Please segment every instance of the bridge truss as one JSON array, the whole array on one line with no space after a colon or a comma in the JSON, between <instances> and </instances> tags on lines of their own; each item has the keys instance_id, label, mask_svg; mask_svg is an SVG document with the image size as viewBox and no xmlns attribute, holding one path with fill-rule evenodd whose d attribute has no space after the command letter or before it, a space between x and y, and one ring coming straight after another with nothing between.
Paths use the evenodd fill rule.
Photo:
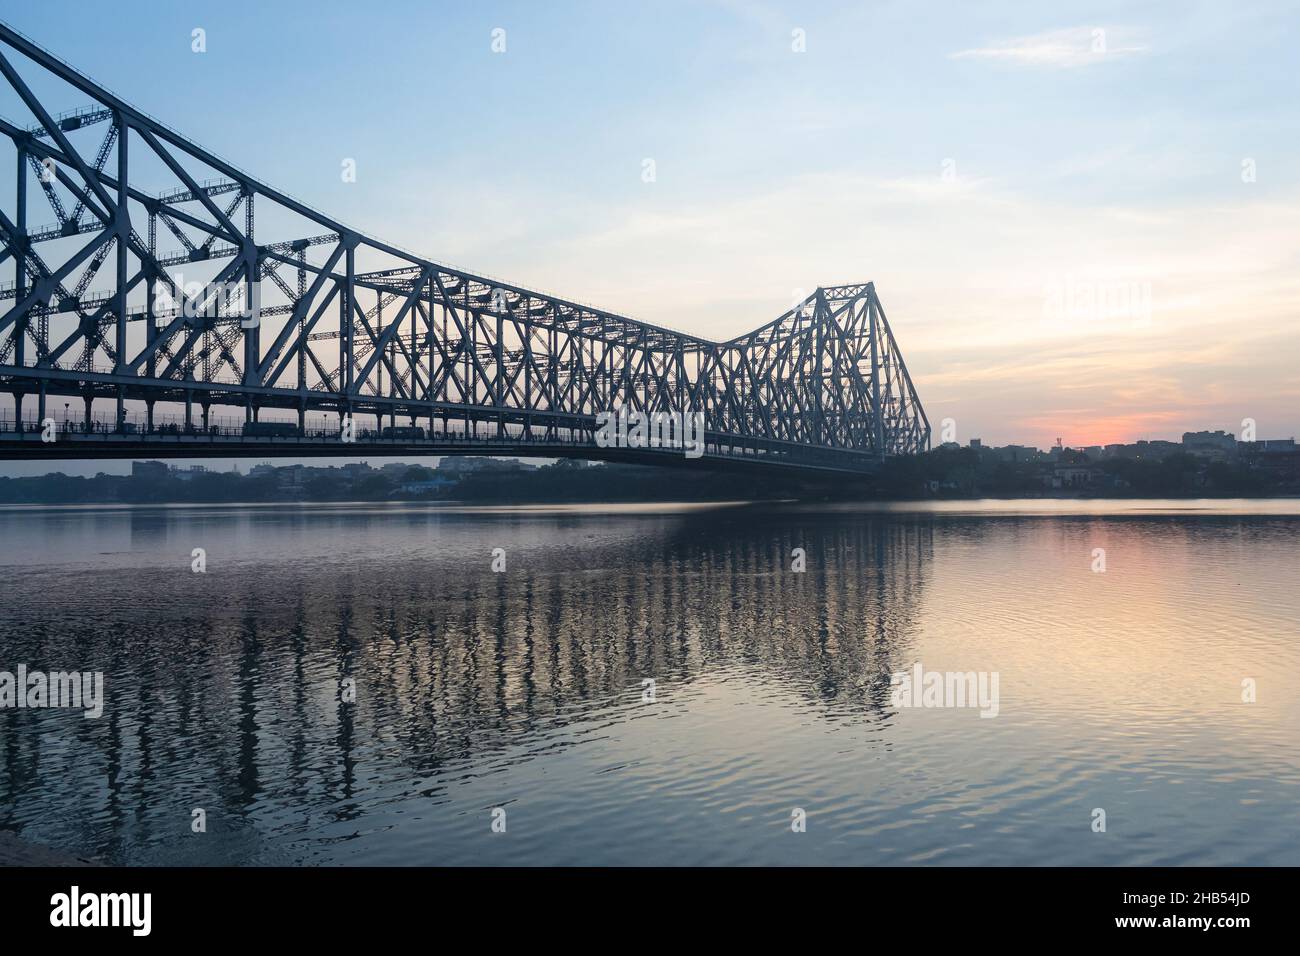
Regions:
<instances>
[{"instance_id":1,"label":"bridge truss","mask_svg":"<svg viewBox=\"0 0 1300 956\"><path fill-rule=\"evenodd\" d=\"M94 401L113 407L109 431L123 432L129 408L145 409L141 443L156 431L155 406L183 411L184 433L208 434L211 408L234 408L245 421L287 420L307 431L311 415L427 428L427 436L482 436L519 454L594 442L595 418L601 411L704 412L709 458L737 453L792 465L869 471L887 456L917 453L929 447L930 427L872 283L818 289L779 318L731 341L710 341L436 263L361 234L251 177L123 101L5 25L0 26L0 131L13 145L7 168L13 196L0 204L0 267L14 276L0 288L0 390L14 397L16 432L46 420L52 397L79 397L89 424ZM46 105L70 101L86 104L61 113Z\"/></svg>"}]
</instances>

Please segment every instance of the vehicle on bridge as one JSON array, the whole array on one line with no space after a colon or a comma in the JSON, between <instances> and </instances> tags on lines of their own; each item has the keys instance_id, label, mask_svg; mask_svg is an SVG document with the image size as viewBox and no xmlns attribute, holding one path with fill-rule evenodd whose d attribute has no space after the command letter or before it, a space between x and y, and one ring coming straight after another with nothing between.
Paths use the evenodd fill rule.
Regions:
<instances>
[{"instance_id":1,"label":"vehicle on bridge","mask_svg":"<svg viewBox=\"0 0 1300 956\"><path fill-rule=\"evenodd\" d=\"M272 422L250 421L243 425L242 433L245 437L296 438L301 436L298 426L291 422Z\"/></svg>"},{"instance_id":2,"label":"vehicle on bridge","mask_svg":"<svg viewBox=\"0 0 1300 956\"><path fill-rule=\"evenodd\" d=\"M424 440L426 436L425 428L418 426L384 426L380 433L380 437L386 439Z\"/></svg>"}]
</instances>

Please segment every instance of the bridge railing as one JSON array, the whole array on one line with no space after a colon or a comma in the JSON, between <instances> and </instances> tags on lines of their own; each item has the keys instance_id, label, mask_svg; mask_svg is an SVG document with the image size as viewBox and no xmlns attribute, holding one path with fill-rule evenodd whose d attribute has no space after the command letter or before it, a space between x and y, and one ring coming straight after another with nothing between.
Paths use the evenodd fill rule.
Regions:
<instances>
[{"instance_id":1,"label":"bridge railing","mask_svg":"<svg viewBox=\"0 0 1300 956\"><path fill-rule=\"evenodd\" d=\"M187 425L181 417L156 416L151 423L145 416L129 416L120 422L105 418L58 417L50 416L43 420L27 415L19 421L10 416L0 416L0 435L38 437L48 428L55 437L77 438L119 436L131 438L204 437L295 442L316 439L338 442L342 440L342 428L336 419L309 420L301 430L294 422L268 421L249 423L238 417L210 417L206 426L198 423ZM354 427L353 436L360 441L390 440L409 444L412 440L485 442L518 441L522 443L539 441L536 437L529 438L516 428L509 428L503 432L483 428L473 431L455 427L456 423L450 421L447 429L431 429L421 426ZM545 443L592 444L590 436L568 429L549 436ZM273 432L257 429L257 425L284 426L286 430Z\"/></svg>"},{"instance_id":2,"label":"bridge railing","mask_svg":"<svg viewBox=\"0 0 1300 956\"><path fill-rule=\"evenodd\" d=\"M266 454L271 446L288 453L329 447L331 455L354 445L371 454L375 446L389 446L406 453L427 445L432 453L444 453L448 446L482 450L482 454L500 454L504 445L514 454L539 457L582 457L581 449L590 449L592 458L607 457L607 450L597 446L592 428L551 428L544 434L530 433L517 424L468 431L449 420L446 428L394 425L377 428L355 426L351 442L344 442L338 420L310 418L301 430L295 422L273 421L249 423L235 417L210 418L206 426L197 423L187 426L182 419L158 416L150 423L144 416L128 416L122 421L65 415L47 418L0 416L0 453L10 457L21 448L23 458L70 457L69 449L84 450L90 458L109 446L122 446L147 458L150 447L174 449L179 444L211 453L213 444L229 449L233 455L246 446L250 455ZM869 473L877 468L876 458L850 450L830 450L706 433L701 457L834 471ZM638 448L631 451L661 457L683 455L682 448Z\"/></svg>"}]
</instances>

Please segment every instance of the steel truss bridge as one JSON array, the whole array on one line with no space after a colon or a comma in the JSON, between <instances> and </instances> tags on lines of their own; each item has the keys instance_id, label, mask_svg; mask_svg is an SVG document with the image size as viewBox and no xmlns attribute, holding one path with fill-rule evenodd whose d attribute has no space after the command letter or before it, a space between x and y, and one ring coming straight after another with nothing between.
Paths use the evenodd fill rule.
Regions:
<instances>
[{"instance_id":1,"label":"steel truss bridge","mask_svg":"<svg viewBox=\"0 0 1300 956\"><path fill-rule=\"evenodd\" d=\"M779 318L727 342L710 341L429 261L341 224L257 180L126 103L11 28L0 23L0 131L11 143L13 195L0 200L0 275L12 271L13 281L0 285L0 394L12 396L13 412L0 427L0 458L55 458L476 453L597 458L869 474L888 457L927 450L931 429L872 283L818 289ZM621 408L648 413L705 413L705 455L688 461L679 450L598 448L596 415ZM235 415L234 425L213 424L213 408Z\"/></svg>"}]
</instances>

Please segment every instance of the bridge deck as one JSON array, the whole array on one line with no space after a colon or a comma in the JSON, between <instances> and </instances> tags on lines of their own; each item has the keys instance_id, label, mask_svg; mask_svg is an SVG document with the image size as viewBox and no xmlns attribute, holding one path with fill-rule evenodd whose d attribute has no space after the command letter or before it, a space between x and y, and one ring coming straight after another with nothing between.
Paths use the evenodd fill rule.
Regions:
<instances>
[{"instance_id":1,"label":"bridge deck","mask_svg":"<svg viewBox=\"0 0 1300 956\"><path fill-rule=\"evenodd\" d=\"M212 426L207 433L159 429L152 432L114 431L108 423L96 422L88 432L81 422L57 423L53 440L46 440L39 425L31 422L18 432L12 422L0 422L0 460L82 460L86 459L396 457L412 458L454 456L558 458L718 470L764 471L813 476L871 476L879 470L880 462L871 456L847 450L827 450L819 459L806 448L784 448L778 443L740 445L706 434L702 455L689 458L681 448L600 447L588 433L530 439L518 434L490 435L459 432L431 432L423 438L386 437L364 429L354 441L344 442L337 430L321 429L294 436L274 437L245 435L236 427Z\"/></svg>"}]
</instances>

